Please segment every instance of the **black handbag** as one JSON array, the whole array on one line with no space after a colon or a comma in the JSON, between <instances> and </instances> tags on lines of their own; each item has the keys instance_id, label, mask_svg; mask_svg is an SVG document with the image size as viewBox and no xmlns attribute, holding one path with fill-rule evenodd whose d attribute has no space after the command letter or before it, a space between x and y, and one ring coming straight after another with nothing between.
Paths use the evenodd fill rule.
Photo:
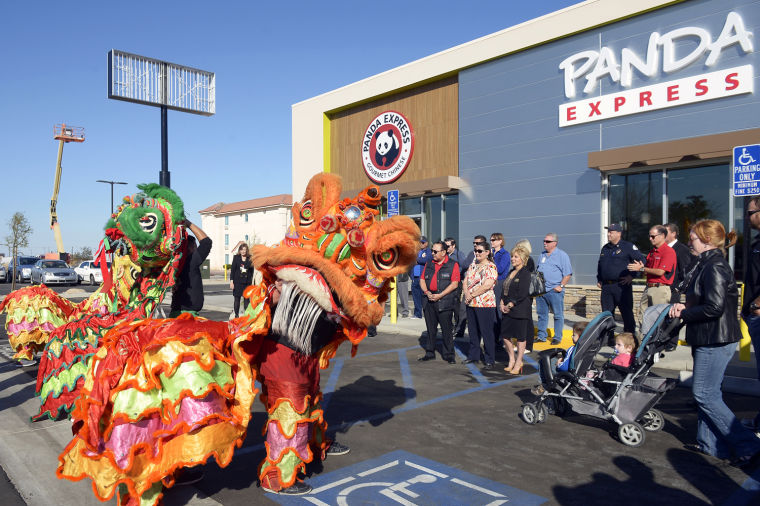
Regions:
<instances>
[{"instance_id":1,"label":"black handbag","mask_svg":"<svg viewBox=\"0 0 760 506\"><path fill-rule=\"evenodd\" d=\"M535 297L543 295L547 292L546 287L544 276L542 272L535 270L537 271L531 272L529 294L531 297Z\"/></svg>"}]
</instances>

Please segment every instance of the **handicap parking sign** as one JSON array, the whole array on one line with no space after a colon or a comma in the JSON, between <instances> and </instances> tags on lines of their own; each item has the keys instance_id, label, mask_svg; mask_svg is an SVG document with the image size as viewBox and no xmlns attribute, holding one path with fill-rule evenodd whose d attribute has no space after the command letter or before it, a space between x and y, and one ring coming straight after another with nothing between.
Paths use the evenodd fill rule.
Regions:
<instances>
[{"instance_id":1,"label":"handicap parking sign","mask_svg":"<svg viewBox=\"0 0 760 506\"><path fill-rule=\"evenodd\" d=\"M433 506L457 504L498 506L503 504L516 505L537 505L545 503L547 499L501 483L482 478L452 467L441 464L407 452L401 450L320 476L314 476L307 481L314 488L309 494L296 497L268 494L267 497L281 504L291 505L308 503L323 506L358 504L419 506L429 505Z\"/></svg>"},{"instance_id":2,"label":"handicap parking sign","mask_svg":"<svg viewBox=\"0 0 760 506\"><path fill-rule=\"evenodd\" d=\"M739 196L760 195L760 144L738 146L733 148L733 192L734 196Z\"/></svg>"},{"instance_id":3,"label":"handicap parking sign","mask_svg":"<svg viewBox=\"0 0 760 506\"><path fill-rule=\"evenodd\" d=\"M387 194L387 217L395 216L399 214L399 190L389 190Z\"/></svg>"}]
</instances>

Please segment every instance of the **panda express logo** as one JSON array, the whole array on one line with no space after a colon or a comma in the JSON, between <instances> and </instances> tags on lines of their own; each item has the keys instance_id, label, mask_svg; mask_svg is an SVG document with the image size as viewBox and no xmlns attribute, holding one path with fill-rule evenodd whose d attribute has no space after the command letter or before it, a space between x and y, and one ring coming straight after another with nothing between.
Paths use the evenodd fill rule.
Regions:
<instances>
[{"instance_id":1,"label":"panda express logo","mask_svg":"<svg viewBox=\"0 0 760 506\"><path fill-rule=\"evenodd\" d=\"M389 183L398 179L409 165L414 147L414 134L408 121L403 115L394 111L387 111L378 115L371 121L364 134L362 145L362 161L365 172L372 181L379 184Z\"/></svg>"}]
</instances>

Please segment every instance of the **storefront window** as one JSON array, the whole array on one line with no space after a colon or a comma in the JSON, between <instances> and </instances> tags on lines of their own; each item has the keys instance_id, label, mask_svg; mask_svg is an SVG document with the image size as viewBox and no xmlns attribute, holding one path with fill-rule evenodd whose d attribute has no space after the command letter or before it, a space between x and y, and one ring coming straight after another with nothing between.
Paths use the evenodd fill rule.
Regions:
<instances>
[{"instance_id":1,"label":"storefront window","mask_svg":"<svg viewBox=\"0 0 760 506\"><path fill-rule=\"evenodd\" d=\"M654 225L663 223L662 208L662 171L656 171L647 173L620 175L613 175L609 177L610 197L610 223L622 223L624 229L623 238L635 244L644 251L648 251L650 247L648 236L649 229Z\"/></svg>"},{"instance_id":2,"label":"storefront window","mask_svg":"<svg viewBox=\"0 0 760 506\"><path fill-rule=\"evenodd\" d=\"M458 204L458 194L448 194L444 196L445 235L447 237L453 237L457 242L457 244L463 244L459 237L459 229L458 225L459 221Z\"/></svg>"},{"instance_id":3,"label":"storefront window","mask_svg":"<svg viewBox=\"0 0 760 506\"><path fill-rule=\"evenodd\" d=\"M729 258L733 258L734 269L737 279L743 278L742 246L743 242L743 200L739 198L734 199L726 189L731 186L731 172L727 164L684 168L674 168L635 174L609 175L609 223L622 223L624 228L623 238L632 242L645 252L651 249L647 231L654 225L671 222L677 224L680 230L678 239L688 245L689 228L700 219L714 219L737 231L738 241ZM667 203L663 214L663 201ZM735 208L731 214L731 205ZM733 224L729 221L733 217Z\"/></svg>"},{"instance_id":4,"label":"storefront window","mask_svg":"<svg viewBox=\"0 0 760 506\"><path fill-rule=\"evenodd\" d=\"M679 241L687 243L690 226L700 219L715 219L727 226L729 218L729 201L726 190L730 175L727 166L722 165L682 169L674 169L668 170L668 222L676 223L680 229Z\"/></svg>"},{"instance_id":5,"label":"storefront window","mask_svg":"<svg viewBox=\"0 0 760 506\"><path fill-rule=\"evenodd\" d=\"M419 197L400 198L400 213L404 215L416 215L421 214L421 198Z\"/></svg>"},{"instance_id":6,"label":"storefront window","mask_svg":"<svg viewBox=\"0 0 760 506\"><path fill-rule=\"evenodd\" d=\"M427 236L431 244L435 241L443 239L442 235L441 222L442 200L440 195L424 198L424 229L422 233Z\"/></svg>"}]
</instances>

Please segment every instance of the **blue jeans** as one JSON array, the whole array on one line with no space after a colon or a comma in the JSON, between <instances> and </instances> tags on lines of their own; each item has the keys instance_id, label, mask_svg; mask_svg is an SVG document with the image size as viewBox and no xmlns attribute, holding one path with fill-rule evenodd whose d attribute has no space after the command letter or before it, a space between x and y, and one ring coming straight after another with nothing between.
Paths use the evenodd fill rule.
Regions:
<instances>
[{"instance_id":1,"label":"blue jeans","mask_svg":"<svg viewBox=\"0 0 760 506\"><path fill-rule=\"evenodd\" d=\"M758 378L760 381L760 316L748 316L745 320L751 340L754 351L754 357L755 355ZM760 410L755 418L755 425L760 427Z\"/></svg>"},{"instance_id":2,"label":"blue jeans","mask_svg":"<svg viewBox=\"0 0 760 506\"><path fill-rule=\"evenodd\" d=\"M412 282L412 294L414 305L414 310L413 315L418 318L423 318L423 308L422 291L420 285L420 277L413 277Z\"/></svg>"},{"instance_id":3,"label":"blue jeans","mask_svg":"<svg viewBox=\"0 0 760 506\"><path fill-rule=\"evenodd\" d=\"M706 452L718 458L727 458L748 456L760 452L760 441L752 431L744 427L723 401L721 386L726 368L736 350L736 342L728 344L692 347L692 353L694 364L692 392L698 407L697 441Z\"/></svg>"},{"instance_id":4,"label":"blue jeans","mask_svg":"<svg viewBox=\"0 0 760 506\"><path fill-rule=\"evenodd\" d=\"M550 308L554 315L554 326L555 338L561 339L564 327L564 290L561 292L556 292L553 288L544 295L536 298L536 310L538 318L538 326L537 341L545 341L548 335L547 330L549 312Z\"/></svg>"}]
</instances>

